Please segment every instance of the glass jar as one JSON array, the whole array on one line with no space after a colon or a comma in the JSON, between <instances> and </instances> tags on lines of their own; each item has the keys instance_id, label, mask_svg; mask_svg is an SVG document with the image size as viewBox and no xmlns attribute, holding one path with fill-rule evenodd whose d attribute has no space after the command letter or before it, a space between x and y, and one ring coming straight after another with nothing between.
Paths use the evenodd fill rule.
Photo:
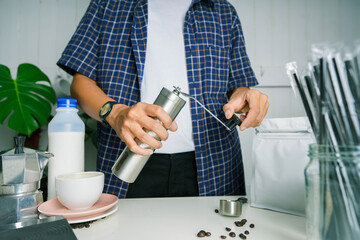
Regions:
<instances>
[{"instance_id":1,"label":"glass jar","mask_svg":"<svg viewBox=\"0 0 360 240\"><path fill-rule=\"evenodd\" d=\"M360 239L360 146L342 146L336 147L329 145L323 145L311 144L309 150L310 161L305 170L306 192L306 215L307 239Z\"/></svg>"}]
</instances>

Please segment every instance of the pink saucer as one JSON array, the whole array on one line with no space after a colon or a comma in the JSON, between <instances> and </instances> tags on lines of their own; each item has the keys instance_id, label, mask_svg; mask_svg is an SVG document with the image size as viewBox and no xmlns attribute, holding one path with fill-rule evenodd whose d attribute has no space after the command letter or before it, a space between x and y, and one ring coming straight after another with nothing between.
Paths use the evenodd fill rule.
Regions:
<instances>
[{"instance_id":1,"label":"pink saucer","mask_svg":"<svg viewBox=\"0 0 360 240\"><path fill-rule=\"evenodd\" d=\"M97 202L90 208L85 210L75 211L69 209L64 206L59 202L57 198L49 200L43 203L38 207L38 211L43 214L49 216L56 216L60 215L64 217L65 218L75 218L83 217L96 214L107 211L109 209L115 205L118 201L118 199L115 195L103 193Z\"/></svg>"}]
</instances>

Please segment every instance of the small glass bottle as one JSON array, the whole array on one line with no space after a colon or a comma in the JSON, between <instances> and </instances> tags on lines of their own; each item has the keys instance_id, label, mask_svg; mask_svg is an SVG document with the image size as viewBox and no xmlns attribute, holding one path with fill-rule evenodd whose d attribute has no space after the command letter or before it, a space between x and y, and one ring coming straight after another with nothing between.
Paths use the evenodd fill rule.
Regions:
<instances>
[{"instance_id":1,"label":"small glass bottle","mask_svg":"<svg viewBox=\"0 0 360 240\"><path fill-rule=\"evenodd\" d=\"M48 127L49 149L50 153L54 154L54 157L49 160L48 171L48 194L47 198L48 200L56 198L55 185L55 177L61 174L64 174L84 171L84 147L85 125L78 115L77 100L69 98L59 98L57 101L58 106L54 118L49 123Z\"/></svg>"}]
</instances>

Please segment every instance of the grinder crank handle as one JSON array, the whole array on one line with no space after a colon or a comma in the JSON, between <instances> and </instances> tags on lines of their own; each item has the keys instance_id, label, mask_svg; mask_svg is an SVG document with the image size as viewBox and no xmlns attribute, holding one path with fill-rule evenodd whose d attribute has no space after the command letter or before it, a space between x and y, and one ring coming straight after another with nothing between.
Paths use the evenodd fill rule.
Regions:
<instances>
[{"instance_id":1,"label":"grinder crank handle","mask_svg":"<svg viewBox=\"0 0 360 240\"><path fill-rule=\"evenodd\" d=\"M229 122L225 124L224 122L223 122L217 117L208 109L199 101L194 97L186 93L179 91L180 95L181 93L182 95L192 99L196 102L212 116L220 123L229 131L232 131L236 126L240 126L240 125L242 122L234 113L230 120L229 121Z\"/></svg>"},{"instance_id":2,"label":"grinder crank handle","mask_svg":"<svg viewBox=\"0 0 360 240\"><path fill-rule=\"evenodd\" d=\"M234 115L230 118L228 123L226 124L227 126L230 130L231 132L236 126L240 126L242 122L238 116L235 115L237 114L232 114Z\"/></svg>"}]
</instances>

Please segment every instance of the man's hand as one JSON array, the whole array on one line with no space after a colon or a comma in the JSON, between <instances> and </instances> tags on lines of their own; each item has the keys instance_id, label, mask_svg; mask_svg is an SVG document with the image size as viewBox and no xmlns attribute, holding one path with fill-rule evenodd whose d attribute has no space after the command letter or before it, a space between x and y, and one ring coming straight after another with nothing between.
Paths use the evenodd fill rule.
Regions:
<instances>
[{"instance_id":1,"label":"man's hand","mask_svg":"<svg viewBox=\"0 0 360 240\"><path fill-rule=\"evenodd\" d=\"M145 149L138 146L135 139L137 139L153 148L157 149L162 146L161 142L149 135L145 130L151 130L164 141L169 137L166 128L172 131L177 131L177 126L176 121L172 122L171 118L167 112L160 106L140 102L130 107L120 104L113 105L113 109L106 119L107 121L116 132L117 134L132 152L142 155L149 155L154 152L150 149ZM155 118L159 119L164 125L154 119Z\"/></svg>"},{"instance_id":2,"label":"man's hand","mask_svg":"<svg viewBox=\"0 0 360 240\"><path fill-rule=\"evenodd\" d=\"M235 90L232 94L230 98L228 103L223 106L224 111L227 119L231 118L234 113L245 113L245 115L240 115L242 122L240 126L240 130L242 131L250 127L256 127L260 125L266 114L268 110L269 106L268 100L268 96L255 89L250 89L246 87L240 87Z\"/></svg>"}]
</instances>

